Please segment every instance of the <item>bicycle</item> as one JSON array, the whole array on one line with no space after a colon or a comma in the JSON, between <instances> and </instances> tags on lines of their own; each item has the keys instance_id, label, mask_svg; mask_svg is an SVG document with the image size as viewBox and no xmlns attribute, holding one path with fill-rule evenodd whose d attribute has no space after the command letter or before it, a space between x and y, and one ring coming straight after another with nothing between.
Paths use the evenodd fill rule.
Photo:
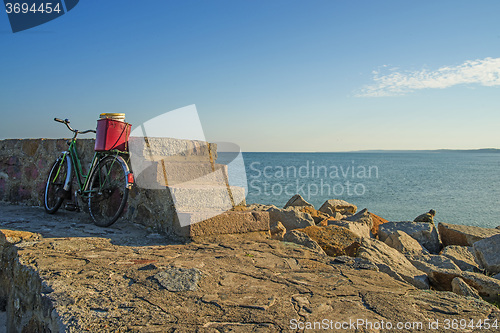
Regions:
<instances>
[{"instance_id":1,"label":"bicycle","mask_svg":"<svg viewBox=\"0 0 500 333\"><path fill-rule=\"evenodd\" d=\"M54 121L65 124L74 134L73 138L68 141L69 148L57 158L50 170L44 194L44 201L45 211L50 214L56 213L66 199L71 199L73 179L75 177L78 188L75 192L75 210L79 208L76 199L78 195L86 199L91 218L97 226L106 227L112 225L122 214L126 205L129 191L134 183L133 175L122 155L128 155L128 152L119 150L95 151L88 173L84 173L78 154L76 146L76 139L79 134L96 133L95 130L78 131L72 128L68 119L62 120L54 117Z\"/></svg>"}]
</instances>

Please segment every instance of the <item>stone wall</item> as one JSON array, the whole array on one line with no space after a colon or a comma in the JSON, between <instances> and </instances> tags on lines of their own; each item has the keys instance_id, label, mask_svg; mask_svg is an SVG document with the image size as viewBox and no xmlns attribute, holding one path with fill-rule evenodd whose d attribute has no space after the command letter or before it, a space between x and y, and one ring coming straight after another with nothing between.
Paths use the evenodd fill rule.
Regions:
<instances>
[{"instance_id":1,"label":"stone wall","mask_svg":"<svg viewBox=\"0 0 500 333\"><path fill-rule=\"evenodd\" d=\"M68 147L66 139L9 139L0 141L0 200L20 204L43 206L43 198L47 175L56 158ZM170 191L163 189L146 189L134 186L129 194L128 205L123 217L151 228L155 231L167 234L179 234L179 227L176 223L176 212ZM171 147L175 148L176 163L187 161L209 160L212 153L212 161L216 160L217 156L215 143L209 146L204 142L185 140L165 139ZM87 170L94 153L94 139L78 139L77 144L77 149L85 171ZM80 202L81 207L86 211L86 202ZM157 149L157 154L163 153Z\"/></svg>"},{"instance_id":2,"label":"stone wall","mask_svg":"<svg viewBox=\"0 0 500 333\"><path fill-rule=\"evenodd\" d=\"M7 332L65 332L64 327L49 295L51 290L42 281L38 272L28 265L20 262L17 249L12 242L23 241L25 240L32 243L37 240L37 235L28 232L12 231L0 231L0 311L7 311L7 323L1 323L0 325L6 325ZM7 237L4 233L9 233L11 237ZM18 238L13 241L12 238Z\"/></svg>"},{"instance_id":3,"label":"stone wall","mask_svg":"<svg viewBox=\"0 0 500 333\"><path fill-rule=\"evenodd\" d=\"M0 200L30 205L43 206L43 194L48 173L50 168L60 153L68 148L66 139L9 139L7 140L0 140ZM92 157L94 140L85 139L77 141L77 145L82 161L90 161Z\"/></svg>"}]
</instances>

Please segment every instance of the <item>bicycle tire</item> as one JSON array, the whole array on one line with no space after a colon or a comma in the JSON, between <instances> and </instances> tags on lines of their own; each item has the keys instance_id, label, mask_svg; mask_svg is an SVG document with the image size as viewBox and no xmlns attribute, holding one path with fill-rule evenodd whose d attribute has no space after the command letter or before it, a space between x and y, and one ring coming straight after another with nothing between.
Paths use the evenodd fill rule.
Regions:
<instances>
[{"instance_id":1,"label":"bicycle tire","mask_svg":"<svg viewBox=\"0 0 500 333\"><path fill-rule=\"evenodd\" d=\"M44 193L44 207L46 212L50 214L56 213L66 198L71 197L70 189L72 174L71 163L68 155L63 155L56 160L51 168L48 176Z\"/></svg>"},{"instance_id":2,"label":"bicycle tire","mask_svg":"<svg viewBox=\"0 0 500 333\"><path fill-rule=\"evenodd\" d=\"M129 168L124 160L121 156L107 156L100 161L93 172L90 181L90 185L88 201L88 206L91 217L96 225L102 227L107 227L115 223L122 214L125 208L127 202L129 190L127 176L129 172Z\"/></svg>"}]
</instances>

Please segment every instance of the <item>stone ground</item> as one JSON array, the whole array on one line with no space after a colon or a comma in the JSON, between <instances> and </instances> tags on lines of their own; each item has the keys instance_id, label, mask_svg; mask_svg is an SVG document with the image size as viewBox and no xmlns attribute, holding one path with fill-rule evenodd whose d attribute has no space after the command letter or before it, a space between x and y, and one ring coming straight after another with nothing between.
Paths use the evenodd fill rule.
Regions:
<instances>
[{"instance_id":1,"label":"stone ground","mask_svg":"<svg viewBox=\"0 0 500 333\"><path fill-rule=\"evenodd\" d=\"M55 215L46 215L42 208L0 204L0 229L21 230L40 233L43 237L39 242L27 242L18 247L19 262L35 269L44 281L44 293L51 298L68 332L96 331L103 332L288 332L301 331L296 323L311 323L327 320L333 324L359 320L370 321L372 325L384 323L414 325L423 324L422 329L409 328L400 332L434 332L445 331L446 320L457 321L500 320L500 311L490 304L450 293L416 289L410 285L395 280L383 273L367 269L372 266L336 262L333 258L316 254L298 245L269 239L261 234L246 234L214 237L187 242L167 240L143 227L120 220L109 228L93 227L85 213L62 212ZM353 332L384 332L361 324L357 329L349 328L332 331ZM466 329L460 332L494 332L498 329ZM429 329L428 322L439 322L439 329ZM305 332L324 331L319 329L312 329ZM164 276L170 276L171 281L165 281Z\"/></svg>"},{"instance_id":2,"label":"stone ground","mask_svg":"<svg viewBox=\"0 0 500 333\"><path fill-rule=\"evenodd\" d=\"M7 320L6 313L7 312L1 312L0 310L0 333L7 333L5 324Z\"/></svg>"}]
</instances>

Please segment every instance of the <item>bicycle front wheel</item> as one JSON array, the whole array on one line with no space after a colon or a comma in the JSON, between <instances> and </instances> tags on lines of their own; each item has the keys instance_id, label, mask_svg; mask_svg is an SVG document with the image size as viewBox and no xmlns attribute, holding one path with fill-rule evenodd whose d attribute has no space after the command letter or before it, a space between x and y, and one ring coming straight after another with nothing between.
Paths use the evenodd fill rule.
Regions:
<instances>
[{"instance_id":1,"label":"bicycle front wheel","mask_svg":"<svg viewBox=\"0 0 500 333\"><path fill-rule=\"evenodd\" d=\"M89 212L94 222L97 226L106 227L112 225L121 215L125 208L129 191L127 177L129 172L129 168L123 158L119 156L108 156L101 160L98 164L90 179L90 185L88 203Z\"/></svg>"},{"instance_id":2,"label":"bicycle front wheel","mask_svg":"<svg viewBox=\"0 0 500 333\"><path fill-rule=\"evenodd\" d=\"M69 156L63 155L57 159L50 170L45 189L44 196L44 205L46 213L52 214L56 213L65 199L71 198L71 193L70 189L71 181L71 165L69 161Z\"/></svg>"}]
</instances>

